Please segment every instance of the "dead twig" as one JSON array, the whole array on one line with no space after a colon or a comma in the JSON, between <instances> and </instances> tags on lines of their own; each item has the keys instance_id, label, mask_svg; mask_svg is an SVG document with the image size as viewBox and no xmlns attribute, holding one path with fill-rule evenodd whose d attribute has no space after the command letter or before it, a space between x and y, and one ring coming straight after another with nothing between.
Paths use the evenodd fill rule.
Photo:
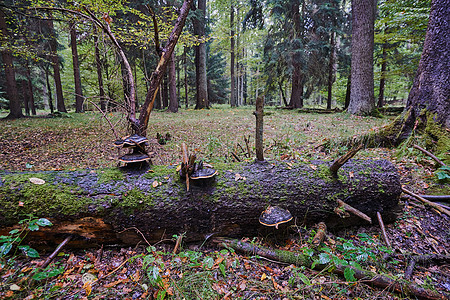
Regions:
<instances>
[{"instance_id":1,"label":"dead twig","mask_svg":"<svg viewBox=\"0 0 450 300\"><path fill-rule=\"evenodd\" d=\"M354 148L353 148L346 153L346 154L335 160L331 166L330 165L330 170L335 178L337 175L337 173L340 167L341 167L350 159L360 150L362 149L363 145L364 144L361 144Z\"/></svg>"},{"instance_id":2,"label":"dead twig","mask_svg":"<svg viewBox=\"0 0 450 300\"><path fill-rule=\"evenodd\" d=\"M407 194L417 199L441 212L449 216L450 216L450 211L439 205L428 200L427 200L420 196L402 187L402 191Z\"/></svg>"},{"instance_id":3,"label":"dead twig","mask_svg":"<svg viewBox=\"0 0 450 300\"><path fill-rule=\"evenodd\" d=\"M58 246L51 255L47 257L47 258L44 262L40 267L40 269L45 269L58 254L65 245L72 239L72 235L70 235L64 239Z\"/></svg>"},{"instance_id":4,"label":"dead twig","mask_svg":"<svg viewBox=\"0 0 450 300\"><path fill-rule=\"evenodd\" d=\"M381 215L380 212L377 212L377 217L381 230L383 239L387 246L387 247L391 248L391 244L386 232L383 220Z\"/></svg>"},{"instance_id":5,"label":"dead twig","mask_svg":"<svg viewBox=\"0 0 450 300\"><path fill-rule=\"evenodd\" d=\"M430 152L419 146L414 144L413 147L413 148L417 149L421 151L430 157L434 160L439 164L442 166L446 166L447 165L438 158Z\"/></svg>"},{"instance_id":6,"label":"dead twig","mask_svg":"<svg viewBox=\"0 0 450 300\"><path fill-rule=\"evenodd\" d=\"M371 218L362 212L351 206L341 200L338 199L337 201L338 205L335 209L334 211L340 216L346 217L345 213L351 213L367 221L371 224L372 224L372 222Z\"/></svg>"}]
</instances>

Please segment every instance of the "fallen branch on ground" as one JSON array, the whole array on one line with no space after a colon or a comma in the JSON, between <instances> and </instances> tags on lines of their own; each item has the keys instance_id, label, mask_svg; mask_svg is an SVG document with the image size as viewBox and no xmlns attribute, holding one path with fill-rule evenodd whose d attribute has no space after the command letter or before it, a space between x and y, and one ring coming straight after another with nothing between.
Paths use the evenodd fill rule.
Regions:
<instances>
[{"instance_id":1,"label":"fallen branch on ground","mask_svg":"<svg viewBox=\"0 0 450 300\"><path fill-rule=\"evenodd\" d=\"M354 272L353 276L362 282L384 289L388 288L400 293L424 299L445 299L445 297L437 292L422 288L411 282L407 281L400 282L386 276L377 274L366 270L361 270L351 266L346 266L339 264L334 264L333 272L340 275L343 275L346 269L350 269ZM219 238L214 238L213 242L222 247L231 248L237 251L265 257L277 261L293 264L299 266L305 266L311 268L313 262L308 256L298 253L283 250L279 250L258 246L245 242L233 239ZM323 269L327 266L321 265L315 265L314 269Z\"/></svg>"},{"instance_id":2,"label":"fallen branch on ground","mask_svg":"<svg viewBox=\"0 0 450 300\"><path fill-rule=\"evenodd\" d=\"M437 204L425 199L422 197L402 187L402 191L407 194L417 199L434 208L437 210L450 216L450 211Z\"/></svg>"}]
</instances>

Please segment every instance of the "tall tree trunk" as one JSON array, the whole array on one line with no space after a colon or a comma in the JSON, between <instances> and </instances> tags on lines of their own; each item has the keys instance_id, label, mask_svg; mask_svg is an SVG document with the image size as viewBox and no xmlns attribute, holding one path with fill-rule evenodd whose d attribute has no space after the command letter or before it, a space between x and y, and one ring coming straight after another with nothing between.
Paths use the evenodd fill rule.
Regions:
<instances>
[{"instance_id":1,"label":"tall tree trunk","mask_svg":"<svg viewBox=\"0 0 450 300\"><path fill-rule=\"evenodd\" d=\"M373 63L374 33L374 24L376 4L376 0L352 0L352 37L351 50L352 54L351 63L352 82L351 87L350 101L348 109L349 113L359 115L371 113L375 107L374 88Z\"/></svg>"},{"instance_id":2,"label":"tall tree trunk","mask_svg":"<svg viewBox=\"0 0 450 300\"><path fill-rule=\"evenodd\" d=\"M381 70L379 88L379 94L378 98L377 107L382 108L384 105L384 101L385 81L386 77L387 59L387 43L382 44L382 57Z\"/></svg>"},{"instance_id":3,"label":"tall tree trunk","mask_svg":"<svg viewBox=\"0 0 450 300\"><path fill-rule=\"evenodd\" d=\"M450 129L450 57L449 53L450 29L450 0L433 0L431 7L430 18L424 43L423 52L419 64L417 73L407 101L407 108L411 109L410 121L414 120L421 115L424 109L434 114L433 120ZM414 122L409 123L412 130Z\"/></svg>"},{"instance_id":4,"label":"tall tree trunk","mask_svg":"<svg viewBox=\"0 0 450 300\"><path fill-rule=\"evenodd\" d=\"M208 108L209 106L207 86L207 79L206 50L205 33L206 21L205 17L206 13L206 0L198 0L198 5L197 9L200 10L200 15L199 19L194 20L194 33L201 41L199 45L195 47L196 49L196 72L197 76L196 81L197 90L196 109Z\"/></svg>"},{"instance_id":5,"label":"tall tree trunk","mask_svg":"<svg viewBox=\"0 0 450 300\"><path fill-rule=\"evenodd\" d=\"M54 113L54 109L52 95L52 90L49 79L49 67L47 66L45 66L45 70L46 82L48 94L48 98L50 110L52 114Z\"/></svg>"},{"instance_id":6,"label":"tall tree trunk","mask_svg":"<svg viewBox=\"0 0 450 300\"><path fill-rule=\"evenodd\" d=\"M75 23L71 23L70 25L71 48L72 52L73 68L75 88L75 109L77 114L83 112L83 104L84 100L82 90L80 71L78 54L77 47L77 36L76 27Z\"/></svg>"},{"instance_id":7,"label":"tall tree trunk","mask_svg":"<svg viewBox=\"0 0 450 300\"><path fill-rule=\"evenodd\" d=\"M151 81L149 87L138 121L131 123L135 132L145 136L147 130L150 114L153 108L154 102L168 62L177 42L185 23L189 11L192 4L193 0L185 0L179 12L179 15L172 31L165 46L159 62L151 77Z\"/></svg>"},{"instance_id":8,"label":"tall tree trunk","mask_svg":"<svg viewBox=\"0 0 450 300\"><path fill-rule=\"evenodd\" d=\"M30 116L29 99L29 93L26 80L21 79L19 83L19 87L21 91L22 99L23 105L24 103L25 114L26 116Z\"/></svg>"},{"instance_id":9,"label":"tall tree trunk","mask_svg":"<svg viewBox=\"0 0 450 300\"><path fill-rule=\"evenodd\" d=\"M230 18L230 29L231 27L230 34L230 57L231 55L230 62L230 77L231 83L230 90L230 103L231 107L235 107L236 105L236 95L235 80L236 82L235 73L235 40L234 19L234 7L233 3L231 3Z\"/></svg>"},{"instance_id":10,"label":"tall tree trunk","mask_svg":"<svg viewBox=\"0 0 450 300\"><path fill-rule=\"evenodd\" d=\"M169 92L168 81L168 77L166 73L165 75L162 84L162 108L167 108L169 104Z\"/></svg>"},{"instance_id":11,"label":"tall tree trunk","mask_svg":"<svg viewBox=\"0 0 450 300\"><path fill-rule=\"evenodd\" d=\"M95 61L97 73L98 83L99 88L100 106L101 110L105 112L106 110L106 106L105 95L103 79L102 70L102 63L100 57L100 52L98 42L98 38L96 30L94 26L94 37L95 57Z\"/></svg>"},{"instance_id":12,"label":"tall tree trunk","mask_svg":"<svg viewBox=\"0 0 450 300\"><path fill-rule=\"evenodd\" d=\"M49 13L48 25L50 29L51 33L50 42L49 40L50 46L50 53L51 51L50 57L53 67L54 75L53 73L56 89L56 98L57 110L60 112L67 112L64 101L60 72L59 60L57 52L57 45L56 32L55 32L51 13Z\"/></svg>"},{"instance_id":13,"label":"tall tree trunk","mask_svg":"<svg viewBox=\"0 0 450 300\"><path fill-rule=\"evenodd\" d=\"M6 79L6 95L9 101L9 107L10 111L7 117L12 119L19 118L23 117L22 111L18 94L16 81L15 78L15 72L13 62L13 57L11 51L6 47L1 51L2 57L2 61L4 66ZM8 39L9 35L6 22L6 15L4 12L2 7L0 7L0 28L2 35L4 39Z\"/></svg>"},{"instance_id":14,"label":"tall tree trunk","mask_svg":"<svg viewBox=\"0 0 450 300\"><path fill-rule=\"evenodd\" d=\"M350 99L351 83L351 73L350 73L347 80L346 91L345 99L344 110L345 110L349 107Z\"/></svg>"},{"instance_id":15,"label":"tall tree trunk","mask_svg":"<svg viewBox=\"0 0 450 300\"><path fill-rule=\"evenodd\" d=\"M26 68L27 85L29 104L29 106L31 110L31 114L34 115L36 115L35 101L34 97L33 86L31 78L31 73L30 68L28 63L27 61Z\"/></svg>"},{"instance_id":16,"label":"tall tree trunk","mask_svg":"<svg viewBox=\"0 0 450 300\"><path fill-rule=\"evenodd\" d=\"M294 43L292 56L291 54L292 65L292 82L290 103L289 105L294 108L303 108L303 74L301 62L301 58L299 52L301 49L298 48L297 43L292 42ZM292 8L294 27L294 35L293 39L301 38L302 34L302 19L303 19L300 15L300 5L297 1L292 4ZM304 12L304 8L302 8L302 13Z\"/></svg>"},{"instance_id":17,"label":"tall tree trunk","mask_svg":"<svg viewBox=\"0 0 450 300\"><path fill-rule=\"evenodd\" d=\"M185 99L185 108L187 109L189 104L188 103L188 85L187 68L187 55L186 46L184 46L183 58L184 60L184 81Z\"/></svg>"},{"instance_id":18,"label":"tall tree trunk","mask_svg":"<svg viewBox=\"0 0 450 300\"><path fill-rule=\"evenodd\" d=\"M329 56L328 77L328 86L327 105L327 109L331 109L332 95L332 88L334 80L334 71L335 51L335 33L331 31L330 38L330 52Z\"/></svg>"},{"instance_id":19,"label":"tall tree trunk","mask_svg":"<svg viewBox=\"0 0 450 300\"><path fill-rule=\"evenodd\" d=\"M170 102L169 103L169 111L174 113L178 112L178 102L177 93L176 88L177 90L176 81L176 72L175 59L175 55L173 51L169 63L169 93Z\"/></svg>"}]
</instances>

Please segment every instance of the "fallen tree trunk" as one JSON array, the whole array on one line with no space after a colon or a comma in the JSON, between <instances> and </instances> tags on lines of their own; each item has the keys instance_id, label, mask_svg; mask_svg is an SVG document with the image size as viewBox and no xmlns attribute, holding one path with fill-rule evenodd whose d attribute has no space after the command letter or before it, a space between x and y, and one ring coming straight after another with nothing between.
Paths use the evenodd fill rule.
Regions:
<instances>
[{"instance_id":1,"label":"fallen tree trunk","mask_svg":"<svg viewBox=\"0 0 450 300\"><path fill-rule=\"evenodd\" d=\"M354 216L342 219L333 211L337 206L337 200L341 200L372 218L376 216L377 211L381 212L385 221L393 220L392 212L402 192L398 172L394 165L385 160L349 160L334 177L329 169L330 163L315 161L308 163L266 162L215 166L219 173L215 180L200 184L192 180L189 192L186 191L185 180L179 178L174 166L152 166L150 170L135 171L123 169L88 170L76 171L57 171L33 173L0 173L0 228L12 226L29 214L50 219L55 225L34 234L42 234L42 240L53 240L57 244L65 238L65 234L72 234L76 237L70 242L71 246L83 245L92 241L101 244L134 244L145 239L151 243L178 234L186 233L186 240L200 240L211 234L219 234L223 236L256 236L261 228L258 219L261 213L269 204L279 206L290 211L294 218L291 224L315 223L324 220L330 229L340 226L368 224L363 220ZM44 180L45 184L35 184L29 181L33 176Z\"/></svg>"}]
</instances>

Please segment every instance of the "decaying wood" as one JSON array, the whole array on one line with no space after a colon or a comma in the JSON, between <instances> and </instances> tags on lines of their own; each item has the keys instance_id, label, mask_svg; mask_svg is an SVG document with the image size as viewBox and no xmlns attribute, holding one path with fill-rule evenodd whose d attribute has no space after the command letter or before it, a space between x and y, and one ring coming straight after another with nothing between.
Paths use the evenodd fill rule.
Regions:
<instances>
[{"instance_id":1,"label":"decaying wood","mask_svg":"<svg viewBox=\"0 0 450 300\"><path fill-rule=\"evenodd\" d=\"M338 207L335 208L335 212L342 217L347 217L349 216L344 213L351 213L365 220L371 224L372 222L371 218L362 212L346 203L341 200L337 199Z\"/></svg>"},{"instance_id":2,"label":"decaying wood","mask_svg":"<svg viewBox=\"0 0 450 300\"><path fill-rule=\"evenodd\" d=\"M417 149L421 151L432 158L433 159L439 164L442 166L446 166L447 165L438 158L430 152L419 146L414 144L413 147L413 148Z\"/></svg>"},{"instance_id":3,"label":"decaying wood","mask_svg":"<svg viewBox=\"0 0 450 300\"><path fill-rule=\"evenodd\" d=\"M337 176L337 173L340 167L341 167L350 159L360 150L362 149L363 145L361 144L356 147L350 150L343 156L334 161L332 165L330 166L330 170L334 176Z\"/></svg>"},{"instance_id":4,"label":"decaying wood","mask_svg":"<svg viewBox=\"0 0 450 300\"><path fill-rule=\"evenodd\" d=\"M450 256L446 255L435 254L427 255L420 255L412 254L414 255L410 255L408 262L407 267L405 271L404 276L407 280L411 279L414 271L415 266L417 263L426 264L433 262L436 264L446 264L450 263Z\"/></svg>"},{"instance_id":5,"label":"decaying wood","mask_svg":"<svg viewBox=\"0 0 450 300\"><path fill-rule=\"evenodd\" d=\"M354 273L354 277L362 282L372 285L379 288L393 290L403 294L424 299L445 299L445 297L434 291L422 288L411 282L401 282L386 276L374 273L370 271L358 269L351 266L346 266L335 263L331 271L340 275L344 275L345 269L350 268ZM270 248L258 246L245 242L233 239L219 238L214 238L213 242L222 247L235 249L237 251L242 252L247 254L263 256L273 260L297 265L298 266L305 266L311 268L313 262L310 257L302 254L283 250L270 249ZM324 269L326 265L315 265L314 269Z\"/></svg>"},{"instance_id":6,"label":"decaying wood","mask_svg":"<svg viewBox=\"0 0 450 300\"><path fill-rule=\"evenodd\" d=\"M70 243L70 247L83 247L95 244L135 244L144 240L140 234L126 228L137 228L150 244L185 232L185 241L203 240L209 234L234 237L257 236L262 232L258 219L269 204L289 210L298 223L311 224L323 221L331 228L368 224L360 218L352 216L343 219L333 213L336 206L336 199L346 199L346 203L370 217L375 217L377 211L382 212L385 223L392 221L397 217L394 213L401 192L400 177L396 167L387 160L351 160L342 167L338 178L333 178L328 169L329 163L320 161L298 162L237 163L233 164L215 165L218 175L205 182L190 181L190 190L186 192L185 179L180 177L177 166L151 166L147 169L134 170L127 167L119 169L35 172L11 174L0 173L0 235L28 214L51 219L54 226L31 233L36 243L47 243L47 247L54 247L61 242L61 237L72 233L75 237ZM28 180L32 177L40 177L46 184L36 185ZM115 177L110 179L107 174L112 172Z\"/></svg>"},{"instance_id":7,"label":"decaying wood","mask_svg":"<svg viewBox=\"0 0 450 300\"><path fill-rule=\"evenodd\" d=\"M378 222L380 226L382 234L383 239L385 242L388 248L391 248L391 244L389 238L385 229L384 223L381 215L380 212L377 212L377 216Z\"/></svg>"},{"instance_id":8,"label":"decaying wood","mask_svg":"<svg viewBox=\"0 0 450 300\"><path fill-rule=\"evenodd\" d=\"M318 228L316 233L313 239L312 244L317 247L318 246L321 244L326 236L326 232L327 228L325 223L324 222L320 222L318 225Z\"/></svg>"},{"instance_id":9,"label":"decaying wood","mask_svg":"<svg viewBox=\"0 0 450 300\"><path fill-rule=\"evenodd\" d=\"M407 194L423 202L428 205L445 214L449 216L450 216L450 211L439 205L428 200L427 200L420 196L402 187L402 191Z\"/></svg>"},{"instance_id":10,"label":"decaying wood","mask_svg":"<svg viewBox=\"0 0 450 300\"><path fill-rule=\"evenodd\" d=\"M264 157L263 154L264 150L263 141L263 114L264 98L260 97L256 99L256 109L254 113L254 114L256 118L256 132L255 143L256 157L257 161L264 161Z\"/></svg>"}]
</instances>

